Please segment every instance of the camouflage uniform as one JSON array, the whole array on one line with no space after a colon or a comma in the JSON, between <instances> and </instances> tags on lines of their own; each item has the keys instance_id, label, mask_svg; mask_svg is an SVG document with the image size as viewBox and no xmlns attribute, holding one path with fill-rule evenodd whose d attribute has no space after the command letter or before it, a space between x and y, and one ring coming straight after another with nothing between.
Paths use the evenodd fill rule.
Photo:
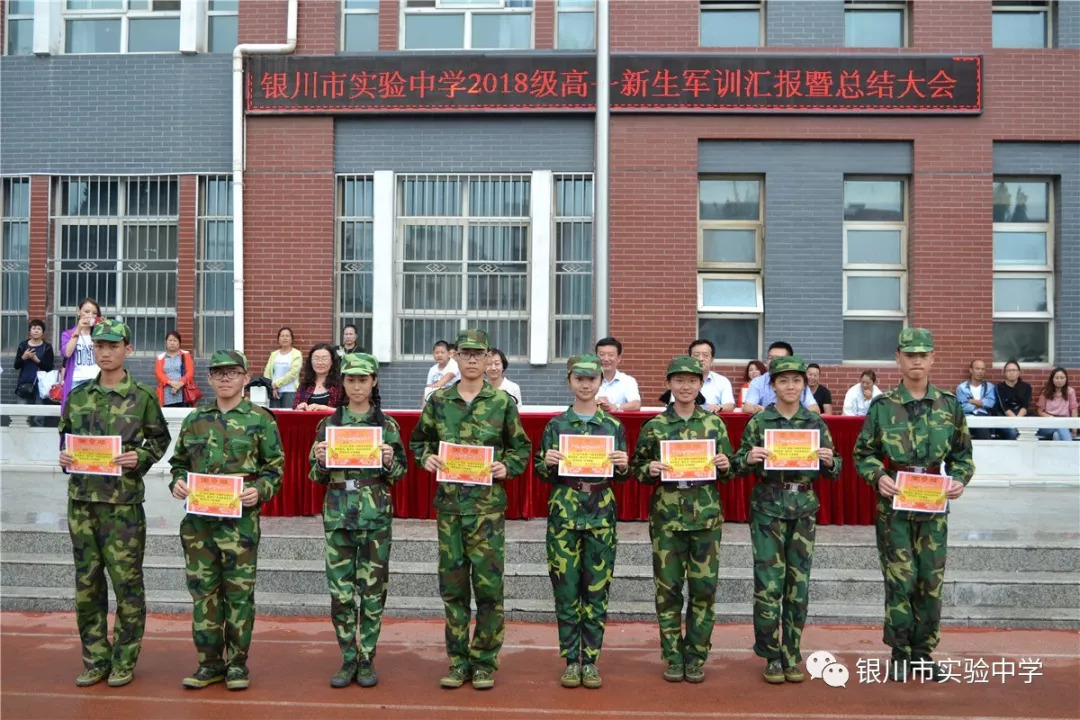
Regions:
<instances>
[{"instance_id":1,"label":"camouflage uniform","mask_svg":"<svg viewBox=\"0 0 1080 720\"><path fill-rule=\"evenodd\" d=\"M558 466L548 466L544 459L548 450L559 450L559 435L607 435L615 437L614 450L627 452L625 429L619 421L599 408L594 416L583 421L570 406L565 412L550 420L545 429L535 456L535 472L542 481L554 483L548 500L547 547L548 570L553 586L561 656L571 662L596 663L601 649L607 613L608 593L612 579L616 548L616 503L614 494L607 479L565 478L558 474ZM603 373L599 359L590 354L571 360L571 373L596 377ZM574 489L567 482L607 486L600 491ZM629 477L629 469L614 468L614 480L621 481Z\"/></svg>"},{"instance_id":2,"label":"camouflage uniform","mask_svg":"<svg viewBox=\"0 0 1080 720\"><path fill-rule=\"evenodd\" d=\"M446 613L446 645L452 668L493 671L498 668L498 654L503 641L504 559L506 493L501 481L489 487L446 483L438 484L434 501L437 513L439 586ZM520 420L515 401L505 392L485 382L479 392L469 404L462 400L457 383L431 394L412 435L410 447L421 468L428 457L438 454L439 442L494 447L494 460L507 466L506 480L522 474L529 459L531 446ZM489 349L486 332L468 329L458 335L457 349ZM476 626L470 650L469 642L470 602L470 577L477 608Z\"/></svg>"},{"instance_id":3,"label":"camouflage uniform","mask_svg":"<svg viewBox=\"0 0 1080 720\"><path fill-rule=\"evenodd\" d=\"M331 597L331 617L345 664L374 659L386 597L391 548L393 507L389 487L406 475L407 467L398 423L375 408L363 415L355 414L345 406L318 424L315 443L325 441L327 427L374 426L383 428L383 443L393 447L393 460L390 468L328 469L318 462L313 445L309 458L311 480L322 485L330 485L324 499L323 520L326 545L326 574ZM378 364L374 357L364 354L346 354L342 361L342 374L378 375ZM356 641L358 614L360 629L359 654Z\"/></svg>"},{"instance_id":4,"label":"camouflage uniform","mask_svg":"<svg viewBox=\"0 0 1080 720\"><path fill-rule=\"evenodd\" d=\"M765 471L763 462L751 464L746 460L752 448L764 446L766 429L819 430L820 447L834 449L826 422L820 416L801 405L791 418L784 417L773 403L750 419L743 433L740 448L734 459L735 472L740 475L755 475L760 481L754 487L751 498L750 532L754 559L754 606L755 654L768 660L782 660L783 667L792 668L801 662L800 643L807 614L808 588L816 529L816 513L820 505L812 484L820 475L836 481L841 473L841 458L835 454L832 468L821 467L821 471ZM799 372L805 377L805 365L800 358L789 356L773 359L769 368L770 377L775 377L784 372Z\"/></svg>"},{"instance_id":5,"label":"camouflage uniform","mask_svg":"<svg viewBox=\"0 0 1080 720\"><path fill-rule=\"evenodd\" d=\"M877 546L885 584L884 642L894 649L894 658L926 658L938 644L942 595L947 547L947 515L892 510L892 501L879 494L876 515ZM913 467L936 473L944 462L946 474L966 485L973 475L972 446L962 407L951 393L928 384L925 396L916 401L902 383L873 400L853 452L857 473L875 488L881 475L895 476L895 470ZM930 331L908 327L900 334L899 351L917 353L933 351Z\"/></svg>"},{"instance_id":6,"label":"camouflage uniform","mask_svg":"<svg viewBox=\"0 0 1080 720\"><path fill-rule=\"evenodd\" d=\"M714 439L718 452L731 457L732 450L724 421L698 406L687 420L680 417L671 404L664 412L644 423L631 462L633 475L642 484L659 485L650 500L650 536L652 540L656 603L663 659L670 664L704 664L710 649L719 567L719 552L723 521L720 494L714 481L701 484L663 482L648 473L649 462L660 460L661 440ZM700 361L684 356L671 360L667 376L677 373L705 374ZM682 631L682 587L684 576L687 580L689 598L685 637ZM732 472L717 469L717 480L728 481Z\"/></svg>"},{"instance_id":7,"label":"camouflage uniform","mask_svg":"<svg viewBox=\"0 0 1080 720\"><path fill-rule=\"evenodd\" d=\"M135 451L139 457L138 465L117 477L92 474L71 473L68 482L68 521L75 566L76 585L75 600L76 619L83 650L83 661L85 668L112 668L114 672L132 672L139 657L146 616L143 568L146 530L143 476L165 454L171 438L154 389L136 381L126 370L123 379L110 389L102 386L98 378L78 386L69 396L58 428L62 445L67 434L96 436L119 435L122 439L121 452ZM105 320L93 327L92 339L127 343L131 333L123 322ZM117 603L113 643L107 639L108 591L106 571L112 583Z\"/></svg>"},{"instance_id":8,"label":"camouflage uniform","mask_svg":"<svg viewBox=\"0 0 1080 720\"><path fill-rule=\"evenodd\" d=\"M251 404L246 398L230 411L222 412L215 402L198 406L185 418L170 461L173 478L170 489L189 472L245 476L244 487L258 488L259 505L244 508L240 518L224 518L187 514L180 523L180 535L185 554L187 587L193 599L193 637L201 669L220 671L227 665L245 671L254 620L254 591L260 528L260 505L269 502L280 488L283 474L284 456L276 421L271 413ZM247 370L246 359L237 351L216 351L211 358L210 369L237 365Z\"/></svg>"}]
</instances>

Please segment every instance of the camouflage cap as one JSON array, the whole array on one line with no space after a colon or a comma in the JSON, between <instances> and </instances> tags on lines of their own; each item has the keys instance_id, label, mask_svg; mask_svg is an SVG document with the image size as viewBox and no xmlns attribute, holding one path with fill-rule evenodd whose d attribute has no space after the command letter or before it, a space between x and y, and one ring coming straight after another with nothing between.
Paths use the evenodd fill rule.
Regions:
<instances>
[{"instance_id":1,"label":"camouflage cap","mask_svg":"<svg viewBox=\"0 0 1080 720\"><path fill-rule=\"evenodd\" d=\"M94 325L91 334L92 340L97 340L130 343L131 333L127 325L121 321L102 319Z\"/></svg>"},{"instance_id":2,"label":"camouflage cap","mask_svg":"<svg viewBox=\"0 0 1080 720\"><path fill-rule=\"evenodd\" d=\"M899 335L898 342L898 351L902 352L919 353L933 351L934 347L931 333L928 329L908 327L903 329Z\"/></svg>"},{"instance_id":3,"label":"camouflage cap","mask_svg":"<svg viewBox=\"0 0 1080 720\"><path fill-rule=\"evenodd\" d=\"M247 372L248 366L245 355L241 352L237 350L217 350L212 354L209 365L210 369L222 367L238 366Z\"/></svg>"},{"instance_id":4,"label":"camouflage cap","mask_svg":"<svg viewBox=\"0 0 1080 720\"><path fill-rule=\"evenodd\" d=\"M666 375L669 377L674 374L683 373L698 375L704 379L706 372L700 360L689 356L684 355L675 357L669 362Z\"/></svg>"},{"instance_id":5,"label":"camouflage cap","mask_svg":"<svg viewBox=\"0 0 1080 720\"><path fill-rule=\"evenodd\" d=\"M586 377L600 377L603 371L600 359L594 354L573 355L568 361L567 365L569 374Z\"/></svg>"},{"instance_id":6,"label":"camouflage cap","mask_svg":"<svg viewBox=\"0 0 1080 720\"><path fill-rule=\"evenodd\" d=\"M459 332L456 341L457 350L463 350L472 349L485 351L490 349L490 343L487 333L478 329L469 329Z\"/></svg>"},{"instance_id":7,"label":"camouflage cap","mask_svg":"<svg viewBox=\"0 0 1080 720\"><path fill-rule=\"evenodd\" d=\"M366 353L351 353L345 355L341 361L341 375L378 375L378 360L373 356Z\"/></svg>"},{"instance_id":8,"label":"camouflage cap","mask_svg":"<svg viewBox=\"0 0 1080 720\"><path fill-rule=\"evenodd\" d=\"M797 372L805 375L807 369L803 360L797 356L784 356L773 358L769 364L768 371L771 378L785 372Z\"/></svg>"}]
</instances>

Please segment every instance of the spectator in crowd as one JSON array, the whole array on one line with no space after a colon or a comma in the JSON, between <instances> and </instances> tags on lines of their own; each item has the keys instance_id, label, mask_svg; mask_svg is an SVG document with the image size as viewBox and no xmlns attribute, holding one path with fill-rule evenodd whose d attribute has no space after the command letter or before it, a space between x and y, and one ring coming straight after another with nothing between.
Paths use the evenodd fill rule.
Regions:
<instances>
[{"instance_id":1,"label":"spectator in crowd","mask_svg":"<svg viewBox=\"0 0 1080 720\"><path fill-rule=\"evenodd\" d=\"M1015 417L1027 417L1032 398L1032 387L1021 379L1021 372L1019 364L1014 360L1009 360L1003 368L1003 382L996 387L997 403L994 414L1002 416ZM1018 431L1014 428L1001 428L996 431L998 438L1012 441L1018 437Z\"/></svg>"},{"instance_id":2,"label":"spectator in crowd","mask_svg":"<svg viewBox=\"0 0 1080 720\"><path fill-rule=\"evenodd\" d=\"M505 391L514 399L516 404L520 406L522 402L520 386L504 377L504 372L510 366L506 356L499 348L490 348L486 373L487 381L494 387Z\"/></svg>"},{"instance_id":3,"label":"spectator in crowd","mask_svg":"<svg viewBox=\"0 0 1080 720\"><path fill-rule=\"evenodd\" d=\"M831 392L828 387L820 384L821 368L817 363L811 363L807 365L807 380L815 400L821 410L821 414L832 415L832 401Z\"/></svg>"},{"instance_id":4,"label":"spectator in crowd","mask_svg":"<svg viewBox=\"0 0 1080 720\"><path fill-rule=\"evenodd\" d=\"M596 342L594 352L600 358L603 371L603 376L597 396L597 403L605 412L636 411L642 406L637 381L631 376L618 370L623 350L621 342L612 337L606 337Z\"/></svg>"},{"instance_id":5,"label":"spectator in crowd","mask_svg":"<svg viewBox=\"0 0 1080 720\"><path fill-rule=\"evenodd\" d=\"M350 323L345 325L342 330L342 342L335 350L335 354L340 358L347 354L361 352L358 343L358 332L356 326Z\"/></svg>"},{"instance_id":6,"label":"spectator in crowd","mask_svg":"<svg viewBox=\"0 0 1080 720\"><path fill-rule=\"evenodd\" d=\"M17 346L14 362L14 369L19 371L16 387L16 393L21 404L32 405L37 404L40 399L37 384L37 372L51 372L54 368L54 352L51 344L44 340L45 324L41 319L33 319L28 326L28 337ZM40 427L45 425L42 417L32 417L29 424Z\"/></svg>"},{"instance_id":7,"label":"spectator in crowd","mask_svg":"<svg viewBox=\"0 0 1080 720\"><path fill-rule=\"evenodd\" d=\"M720 374L711 370L715 354L715 345L710 341L700 337L689 344L688 355L700 361L708 374L700 392L705 398L704 407L706 411L714 413L734 411L735 403L732 386L729 380Z\"/></svg>"},{"instance_id":8,"label":"spectator in crowd","mask_svg":"<svg viewBox=\"0 0 1080 720\"><path fill-rule=\"evenodd\" d=\"M340 372L340 363L332 347L325 343L318 343L311 348L304 363L293 405L294 410L333 410L347 402Z\"/></svg>"},{"instance_id":9,"label":"spectator in crowd","mask_svg":"<svg viewBox=\"0 0 1080 720\"><path fill-rule=\"evenodd\" d=\"M1056 367L1052 371L1037 400L1037 411L1039 417L1078 417L1078 404L1075 389L1069 386L1067 371L1062 367ZM1046 428L1038 430L1038 436L1042 439L1069 440L1077 436L1077 431L1066 428Z\"/></svg>"},{"instance_id":10,"label":"spectator in crowd","mask_svg":"<svg viewBox=\"0 0 1080 720\"><path fill-rule=\"evenodd\" d=\"M765 364L759 360L752 360L748 362L744 371L744 382L741 386L738 401L738 407L741 409L745 402L745 398L750 385L753 380L767 372L767 368Z\"/></svg>"},{"instance_id":11,"label":"spectator in crowd","mask_svg":"<svg viewBox=\"0 0 1080 720\"><path fill-rule=\"evenodd\" d=\"M64 370L64 376L61 406L66 408L66 400L72 389L97 377L100 369L96 363L91 335L92 327L102 320L100 305L91 298L85 298L80 302L76 325L61 334L61 348Z\"/></svg>"},{"instance_id":12,"label":"spectator in crowd","mask_svg":"<svg viewBox=\"0 0 1080 720\"><path fill-rule=\"evenodd\" d=\"M194 380L195 363L190 353L181 348L182 342L181 335L173 329L167 334L165 342L166 348L165 352L158 355L155 367L155 374L157 381L157 396L162 407L189 407L191 403L185 402L184 391L185 385Z\"/></svg>"},{"instance_id":13,"label":"spectator in crowd","mask_svg":"<svg viewBox=\"0 0 1080 720\"><path fill-rule=\"evenodd\" d=\"M271 353L264 369L263 375L272 381L270 408L292 409L294 397L298 386L298 380L303 361L303 354L293 346L294 338L292 330L287 327L281 327L277 335L279 349Z\"/></svg>"},{"instance_id":14,"label":"spectator in crowd","mask_svg":"<svg viewBox=\"0 0 1080 720\"><path fill-rule=\"evenodd\" d=\"M864 370L861 375L859 383L849 388L845 396L843 408L843 416L867 416L871 401L883 393L876 384L876 373L872 370Z\"/></svg>"},{"instance_id":15,"label":"spectator in crowd","mask_svg":"<svg viewBox=\"0 0 1080 720\"><path fill-rule=\"evenodd\" d=\"M459 380L461 376L458 364L451 354L451 343L445 340L438 340L433 347L433 358L435 362L428 372L426 385L421 406L426 402L431 393L438 389L445 387Z\"/></svg>"},{"instance_id":16,"label":"spectator in crowd","mask_svg":"<svg viewBox=\"0 0 1080 720\"><path fill-rule=\"evenodd\" d=\"M989 416L997 402L995 389L992 383L988 383L984 381L986 366L983 361L976 359L969 363L969 379L959 384L956 391L957 400L961 403L965 415L983 417ZM991 437L991 428L973 428L969 427L970 434L973 439L983 440Z\"/></svg>"},{"instance_id":17,"label":"spectator in crowd","mask_svg":"<svg viewBox=\"0 0 1080 720\"><path fill-rule=\"evenodd\" d=\"M752 414L759 412L776 401L776 394L770 382L769 374L766 370L763 374L753 379L746 393L742 408L743 411ZM772 343L768 349L768 358L770 363L774 358L795 355L792 347L788 342L778 341ZM820 410L808 386L804 386L801 402L807 409L820 414Z\"/></svg>"}]
</instances>

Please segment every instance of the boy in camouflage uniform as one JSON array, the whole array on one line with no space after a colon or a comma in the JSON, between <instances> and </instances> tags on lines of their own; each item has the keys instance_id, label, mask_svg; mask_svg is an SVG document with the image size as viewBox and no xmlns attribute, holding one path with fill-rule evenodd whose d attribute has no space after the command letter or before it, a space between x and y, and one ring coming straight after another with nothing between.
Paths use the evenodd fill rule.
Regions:
<instances>
[{"instance_id":1,"label":"boy in camouflage uniform","mask_svg":"<svg viewBox=\"0 0 1080 720\"><path fill-rule=\"evenodd\" d=\"M896 357L903 378L898 386L873 399L853 453L858 475L878 489L876 520L877 547L885 584L885 611L883 641L892 648L891 677L896 681L906 681L910 664L926 678L939 679L942 673L930 657L938 642L947 544L947 515L892 510L892 499L896 494L895 473L902 471L938 474L943 466L952 480L946 496L950 499L959 498L973 475L972 444L962 407L953 394L929 384L928 377L934 358L931 331L919 328L906 328L900 333Z\"/></svg>"},{"instance_id":2,"label":"boy in camouflage uniform","mask_svg":"<svg viewBox=\"0 0 1080 720\"><path fill-rule=\"evenodd\" d=\"M100 375L70 392L59 426L61 445L59 464L66 472L75 458L64 450L66 435L121 436L121 453L113 459L124 471L120 477L91 474L71 473L68 484L68 522L76 573L75 612L83 650L84 672L74 681L78 687L92 686L108 677L108 686L117 687L131 683L140 651L146 616L143 570L146 529L143 476L165 453L172 438L153 389L134 380L123 364L132 351L130 329L120 321L104 320L95 325L91 334ZM105 578L106 571L111 579L117 602L113 644L107 639L108 589Z\"/></svg>"},{"instance_id":3,"label":"boy in camouflage uniform","mask_svg":"<svg viewBox=\"0 0 1080 720\"><path fill-rule=\"evenodd\" d=\"M798 356L775 357L769 364L770 383L777 396L776 402L751 418L743 433L740 448L733 461L738 475L754 474L760 479L752 491L750 527L754 564L754 653L766 660L764 678L768 683L802 682L800 642L807 614L808 592L819 502L811 484L822 475L836 481L840 474L841 462L834 454L831 436L822 416L806 409L800 401L806 382L806 366ZM823 470L764 470L764 462L771 452L765 447L765 430L817 430L819 434L818 458Z\"/></svg>"},{"instance_id":4,"label":"boy in camouflage uniform","mask_svg":"<svg viewBox=\"0 0 1080 720\"><path fill-rule=\"evenodd\" d=\"M719 567L719 551L723 521L720 496L714 480L669 482L660 482L662 471L669 468L660 462L660 445L663 440L709 439L715 441L716 451L711 463L716 467L716 479L726 481L731 478L731 447L724 421L695 404L706 375L700 360L681 355L669 362L666 381L674 402L663 412L645 423L639 436L632 462L633 475L643 484L660 484L651 497L650 518L657 614L660 631L662 657L668 663L663 676L668 682L703 682L705 677L703 666L710 650ZM682 587L684 576L687 580L689 599L685 636L682 631Z\"/></svg>"},{"instance_id":5,"label":"boy in camouflage uniform","mask_svg":"<svg viewBox=\"0 0 1080 720\"><path fill-rule=\"evenodd\" d=\"M197 671L183 680L184 687L198 689L225 680L228 690L243 690L249 686L248 655L254 618L254 590L259 539L259 506L271 500L282 484L284 456L276 422L269 412L253 405L242 395L249 378L246 357L237 350L214 351L209 366L209 380L216 393L215 402L197 407L185 418L171 458L172 477L170 488L174 497L183 500L188 496L187 473L197 473L244 476L244 488L241 494L243 513L239 519L186 514L180 524L180 534L185 555L187 586L193 598L193 637L200 663Z\"/></svg>"},{"instance_id":6,"label":"boy in camouflage uniform","mask_svg":"<svg viewBox=\"0 0 1080 720\"><path fill-rule=\"evenodd\" d=\"M568 381L576 400L564 413L550 420L545 429L535 456L535 471L542 481L555 483L550 495L547 534L548 568L554 591L561 657L566 658L567 666L560 680L564 687L600 688L603 683L596 664L601 649L616 550L616 503L610 480L564 477L558 474L558 465L563 456L559 449L559 435L608 435L614 437L614 451L609 454L616 482L629 476L625 430L619 421L599 408L595 399L602 374L600 359L593 354L572 357L568 363Z\"/></svg>"},{"instance_id":7,"label":"boy in camouflage uniform","mask_svg":"<svg viewBox=\"0 0 1080 720\"><path fill-rule=\"evenodd\" d=\"M530 456L530 441L522 426L514 400L504 391L493 387L483 379L490 346L486 332L468 329L459 333L456 345L461 380L430 395L409 443L418 464L431 473L443 466L438 457L439 442L494 447L493 485L487 486L440 483L435 496L439 545L439 584L446 615L446 643L451 670L439 681L443 688L458 688L471 678L474 689L491 689L503 639L504 559L506 494L501 482L523 473ZM470 577L477 608L476 628L469 648L470 598Z\"/></svg>"},{"instance_id":8,"label":"boy in camouflage uniform","mask_svg":"<svg viewBox=\"0 0 1080 720\"><path fill-rule=\"evenodd\" d=\"M393 507L389 487L406 474L407 466L398 423L382 413L378 389L378 362L372 355L359 353L344 355L341 368L348 404L320 422L309 458L311 480L329 488L324 499L323 518L326 547L326 573L331 596L331 617L343 658L343 665L330 681L332 687L345 688L354 680L363 687L374 687L378 681L374 660L386 596L391 548ZM326 467L327 427L382 427L381 468L330 469ZM356 641L358 618L356 595L360 596L359 618L360 634L359 653Z\"/></svg>"}]
</instances>

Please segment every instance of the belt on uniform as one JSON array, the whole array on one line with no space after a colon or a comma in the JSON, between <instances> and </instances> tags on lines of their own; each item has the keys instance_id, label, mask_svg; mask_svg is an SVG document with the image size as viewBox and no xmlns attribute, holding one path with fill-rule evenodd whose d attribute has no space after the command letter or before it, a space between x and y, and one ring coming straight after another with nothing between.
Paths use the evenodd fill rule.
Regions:
<instances>
[{"instance_id":1,"label":"belt on uniform","mask_svg":"<svg viewBox=\"0 0 1080 720\"><path fill-rule=\"evenodd\" d=\"M592 482L588 482L570 478L566 478L562 480L563 484L575 490L594 493L602 491L610 487L610 482L606 480Z\"/></svg>"},{"instance_id":2,"label":"belt on uniform","mask_svg":"<svg viewBox=\"0 0 1080 720\"><path fill-rule=\"evenodd\" d=\"M383 478L366 478L364 479L358 479L334 482L329 483L328 487L336 489L353 489L358 490L362 488L382 484Z\"/></svg>"},{"instance_id":3,"label":"belt on uniform","mask_svg":"<svg viewBox=\"0 0 1080 720\"><path fill-rule=\"evenodd\" d=\"M812 490L812 485L793 482L780 482L779 484L783 490L790 492L807 492Z\"/></svg>"},{"instance_id":4,"label":"belt on uniform","mask_svg":"<svg viewBox=\"0 0 1080 720\"><path fill-rule=\"evenodd\" d=\"M896 472L905 472L928 475L941 475L940 464L932 467L920 466L911 466L907 465L891 464L891 468Z\"/></svg>"},{"instance_id":5,"label":"belt on uniform","mask_svg":"<svg viewBox=\"0 0 1080 720\"><path fill-rule=\"evenodd\" d=\"M715 480L686 480L684 481L670 482L665 485L673 486L677 489L686 489L713 484Z\"/></svg>"}]
</instances>

